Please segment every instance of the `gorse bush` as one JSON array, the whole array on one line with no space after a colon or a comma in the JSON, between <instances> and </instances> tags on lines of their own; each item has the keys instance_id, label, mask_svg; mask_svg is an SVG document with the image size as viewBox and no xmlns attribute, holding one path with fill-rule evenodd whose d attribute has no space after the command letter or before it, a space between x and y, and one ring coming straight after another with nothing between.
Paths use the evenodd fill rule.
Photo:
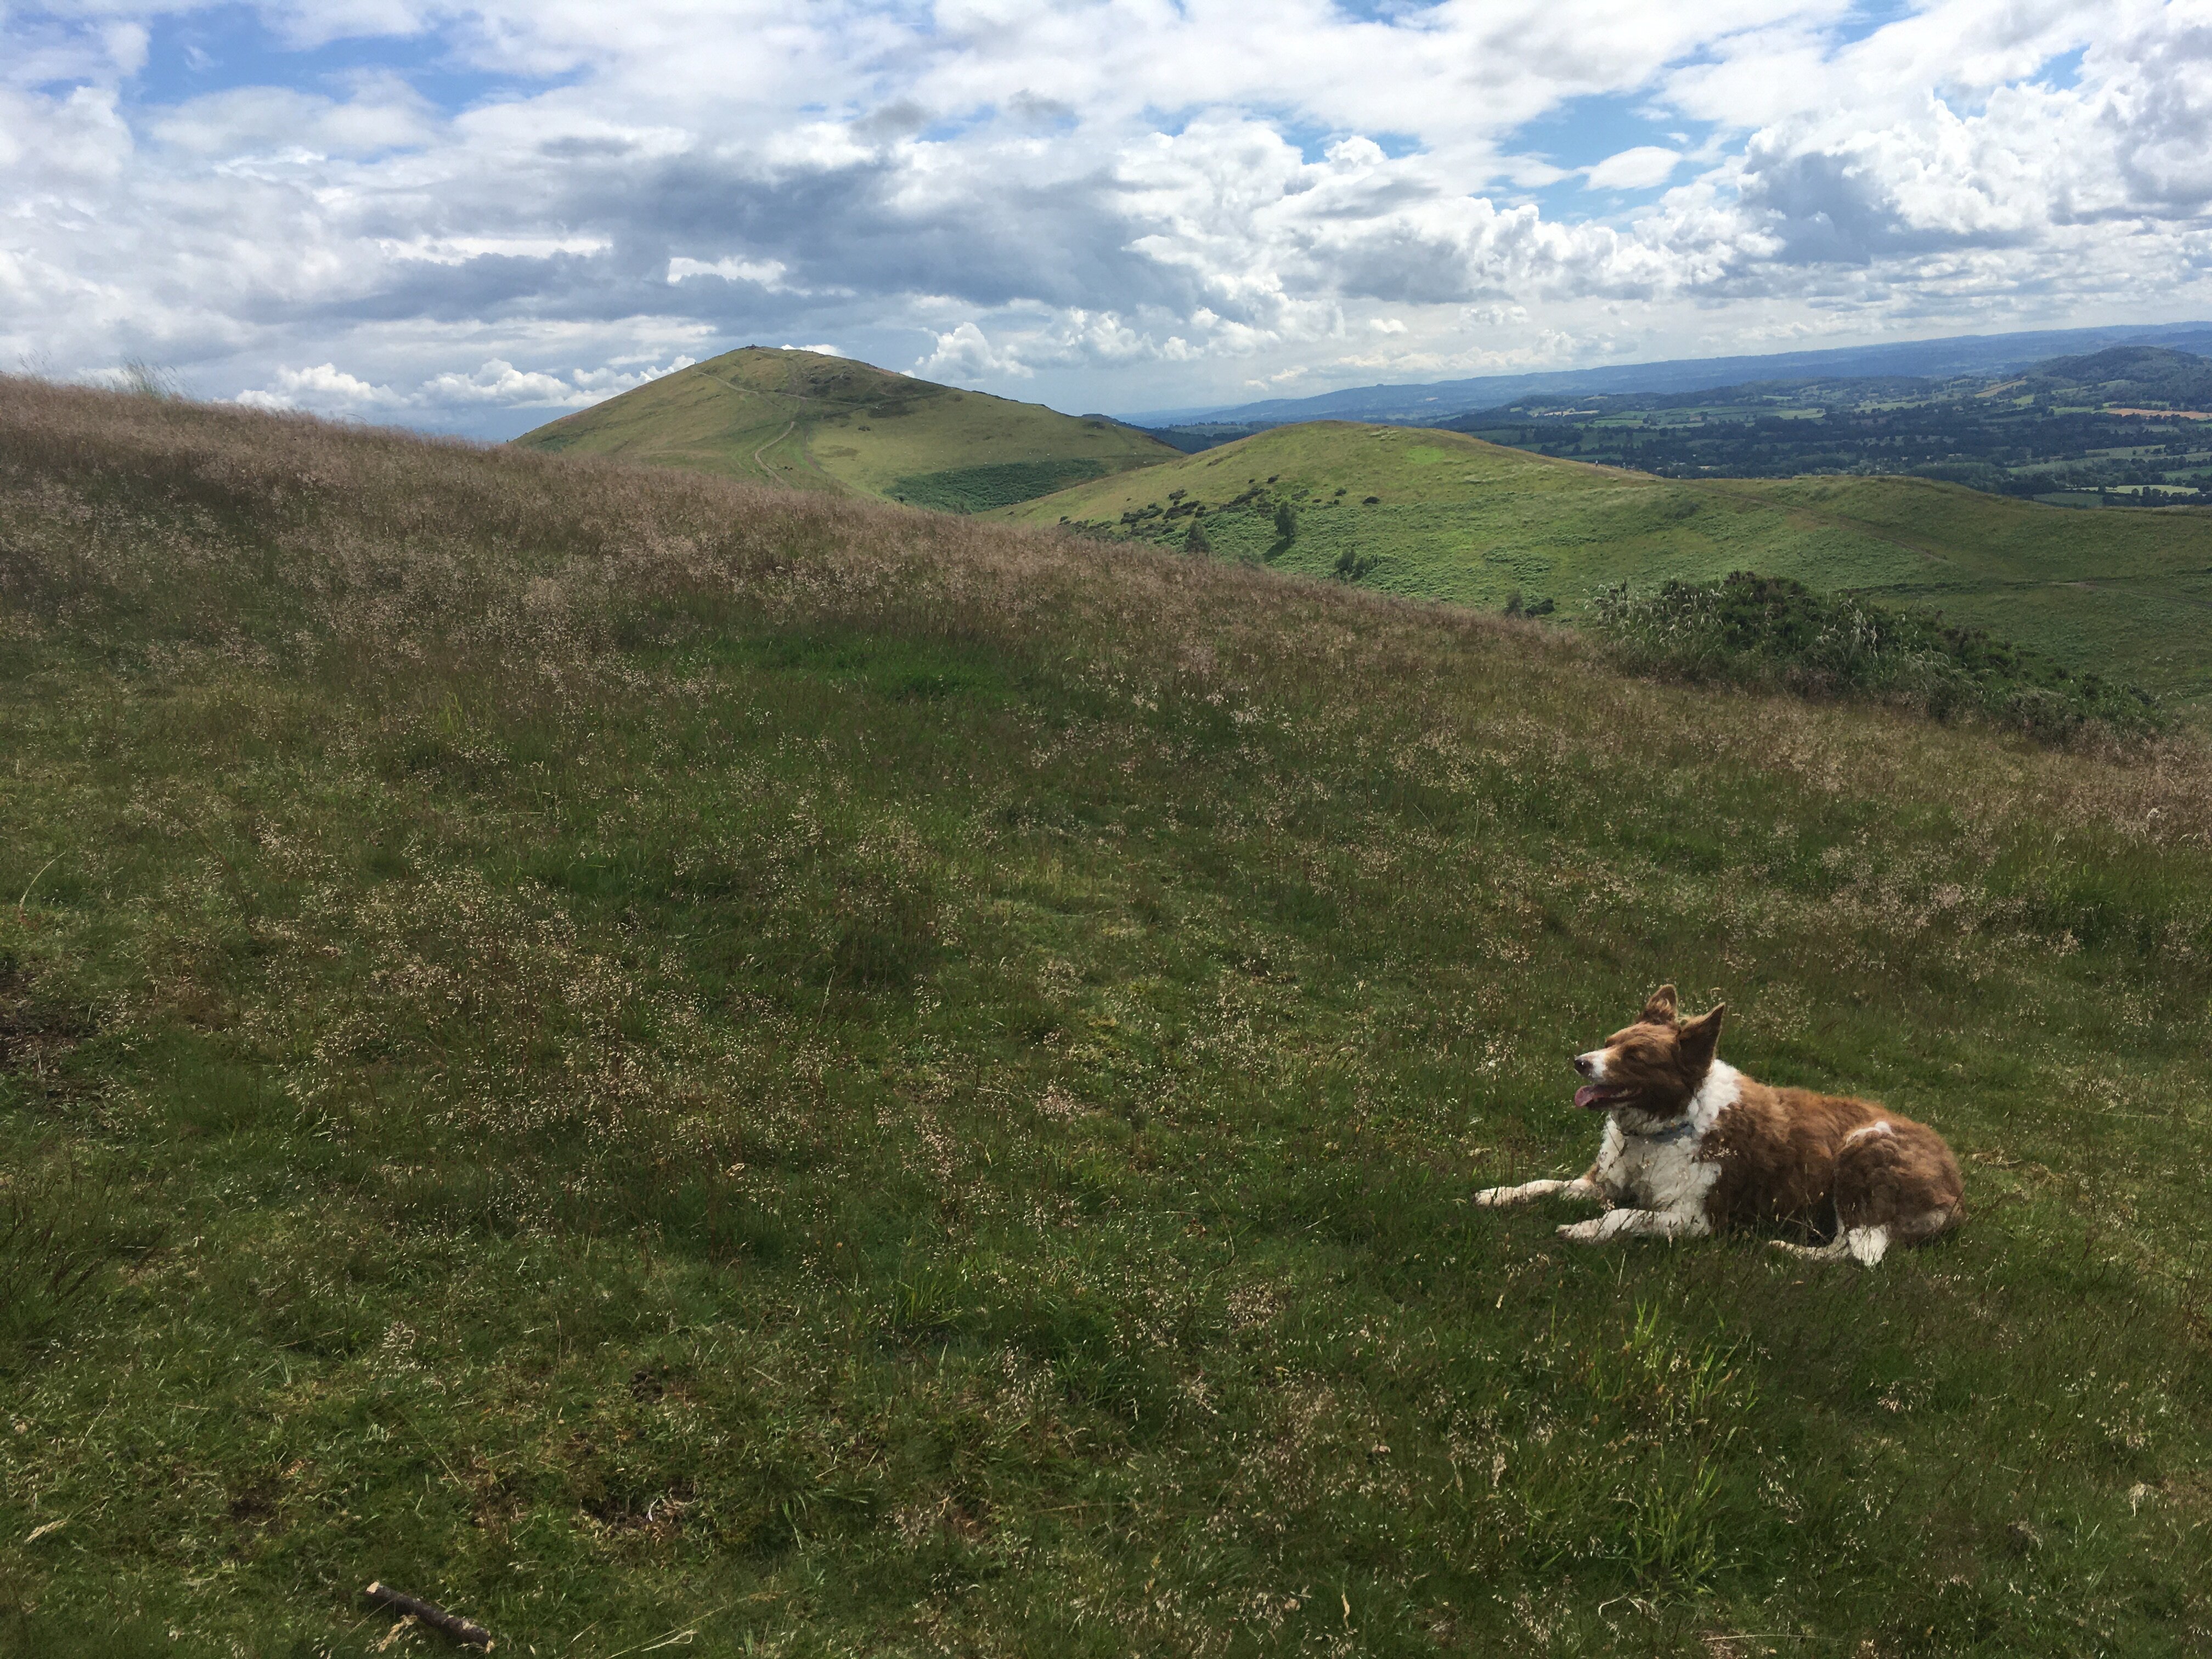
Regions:
<instances>
[{"instance_id":1,"label":"gorse bush","mask_svg":"<svg viewBox=\"0 0 2212 1659\"><path fill-rule=\"evenodd\" d=\"M2039 653L1975 629L1952 626L1933 610L1893 610L1850 597L1820 595L1794 580L1739 571L1711 584L1669 580L1650 595L1633 595L1624 583L1600 591L1590 607L1588 624L1605 640L1611 659L1632 671L1778 689L1812 696L1875 698L1945 719L1971 714L2048 738L2070 738L2090 729L2138 736L2165 728L2169 719L2149 693L2091 674L2076 674Z\"/></svg>"}]
</instances>

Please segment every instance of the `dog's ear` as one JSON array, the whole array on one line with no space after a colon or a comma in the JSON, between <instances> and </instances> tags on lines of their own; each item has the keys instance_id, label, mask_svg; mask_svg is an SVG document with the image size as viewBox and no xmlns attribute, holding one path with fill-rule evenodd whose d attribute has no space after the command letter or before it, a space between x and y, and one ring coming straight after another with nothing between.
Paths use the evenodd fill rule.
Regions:
<instances>
[{"instance_id":1,"label":"dog's ear","mask_svg":"<svg viewBox=\"0 0 2212 1659\"><path fill-rule=\"evenodd\" d=\"M1726 1004L1720 1004L1694 1019L1682 1023L1677 1029L1677 1040L1686 1060L1693 1068L1701 1071L1710 1066L1715 1054L1726 1011Z\"/></svg>"},{"instance_id":2,"label":"dog's ear","mask_svg":"<svg viewBox=\"0 0 2212 1659\"><path fill-rule=\"evenodd\" d=\"M1662 986L1650 994L1637 1023L1670 1025L1677 1023L1679 1017L1677 988L1669 982Z\"/></svg>"}]
</instances>

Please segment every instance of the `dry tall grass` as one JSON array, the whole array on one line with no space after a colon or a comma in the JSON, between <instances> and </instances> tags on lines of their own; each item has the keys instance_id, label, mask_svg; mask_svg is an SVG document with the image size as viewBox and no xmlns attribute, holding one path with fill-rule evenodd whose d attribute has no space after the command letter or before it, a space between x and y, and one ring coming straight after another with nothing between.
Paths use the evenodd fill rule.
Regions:
<instances>
[{"instance_id":1,"label":"dry tall grass","mask_svg":"<svg viewBox=\"0 0 2212 1659\"><path fill-rule=\"evenodd\" d=\"M1602 748L1756 757L1820 789L1937 799L1974 822L2051 813L2162 844L2204 844L2212 829L2212 753L2194 736L2088 761L1855 708L1807 708L1772 696L1685 696L1606 673L1593 648L1566 631L1075 538L514 450L0 378L0 436L8 471L4 586L13 631L56 625L98 649L161 651L312 670L322 680L397 691L434 672L482 676L506 699L573 703L607 675L627 679L626 651L701 619L745 617L777 627L862 626L1081 665L1128 695L1255 697L1355 729L1376 689L1387 687L1392 729L1409 703L1431 728L1466 731L1505 679L1538 699L1540 723Z\"/></svg>"}]
</instances>

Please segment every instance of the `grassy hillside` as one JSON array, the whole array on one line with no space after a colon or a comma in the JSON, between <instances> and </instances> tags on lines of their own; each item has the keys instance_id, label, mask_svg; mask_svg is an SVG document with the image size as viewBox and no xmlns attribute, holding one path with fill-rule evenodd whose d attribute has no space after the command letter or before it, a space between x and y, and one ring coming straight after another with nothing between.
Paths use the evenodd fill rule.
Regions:
<instances>
[{"instance_id":1,"label":"grassy hillside","mask_svg":"<svg viewBox=\"0 0 2212 1659\"><path fill-rule=\"evenodd\" d=\"M2212 514L2186 510L2087 515L1913 478L1670 481L1507 450L1460 434L1329 422L1278 429L1152 469L1077 487L1005 511L1016 521L1068 524L1180 547L1195 516L1216 553L1316 576L1355 569L1364 586L1496 609L1516 592L1577 612L1600 586L1621 580L1645 588L1668 576L1711 580L1739 568L1802 581L1810 587L1937 606L1949 617L2031 645L2078 669L2090 667L2189 703L2212 698ZM1273 515L1287 501L1297 514L1296 537L1285 544Z\"/></svg>"},{"instance_id":2,"label":"grassy hillside","mask_svg":"<svg viewBox=\"0 0 2212 1659\"><path fill-rule=\"evenodd\" d=\"M1170 459L1176 452L1142 433L1102 418L1070 416L1046 408L920 380L845 359L799 350L749 347L696 364L545 426L514 441L525 448L617 458L805 490L896 499L941 510L970 512L1019 501L1079 482Z\"/></svg>"},{"instance_id":3,"label":"grassy hillside","mask_svg":"<svg viewBox=\"0 0 2212 1659\"><path fill-rule=\"evenodd\" d=\"M0 399L0 1650L46 1655L432 1652L359 1600L374 1577L471 1614L511 1652L605 1659L647 1650L798 1654L2182 1654L2212 1643L2212 1249L2202 1219L2212 963L2212 757L2191 741L2114 764L1889 714L1620 679L1572 635L1222 562L729 483L4 381ZM1968 1170L1969 1225L1870 1274L1784 1261L1753 1240L1581 1250L1553 1235L1576 1211L1475 1212L1472 1188L1588 1159L1566 1061L1666 978L1732 1006L1723 1053L1773 1080L1868 1091L1947 1131Z\"/></svg>"}]
</instances>

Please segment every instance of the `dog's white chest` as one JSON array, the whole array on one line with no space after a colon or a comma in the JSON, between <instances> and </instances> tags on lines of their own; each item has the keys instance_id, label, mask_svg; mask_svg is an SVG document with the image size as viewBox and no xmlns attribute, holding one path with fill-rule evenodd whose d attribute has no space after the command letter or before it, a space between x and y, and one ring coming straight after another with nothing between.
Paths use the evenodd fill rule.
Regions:
<instances>
[{"instance_id":1,"label":"dog's white chest","mask_svg":"<svg viewBox=\"0 0 2212 1659\"><path fill-rule=\"evenodd\" d=\"M1624 1133L1616 1124L1608 1123L1596 1166L1596 1182L1615 1206L1662 1210L1698 1208L1719 1173L1717 1164L1698 1159L1698 1136L1685 1136L1662 1142Z\"/></svg>"},{"instance_id":2,"label":"dog's white chest","mask_svg":"<svg viewBox=\"0 0 2212 1659\"><path fill-rule=\"evenodd\" d=\"M1737 1076L1733 1068L1717 1063L1693 1101L1687 1120L1688 1133L1660 1137L1626 1133L1617 1121L1608 1120L1594 1173L1596 1182L1613 1206L1686 1213L1702 1211L1706 1197L1721 1174L1719 1164L1699 1156L1705 1137L1721 1112L1737 1097Z\"/></svg>"}]
</instances>

